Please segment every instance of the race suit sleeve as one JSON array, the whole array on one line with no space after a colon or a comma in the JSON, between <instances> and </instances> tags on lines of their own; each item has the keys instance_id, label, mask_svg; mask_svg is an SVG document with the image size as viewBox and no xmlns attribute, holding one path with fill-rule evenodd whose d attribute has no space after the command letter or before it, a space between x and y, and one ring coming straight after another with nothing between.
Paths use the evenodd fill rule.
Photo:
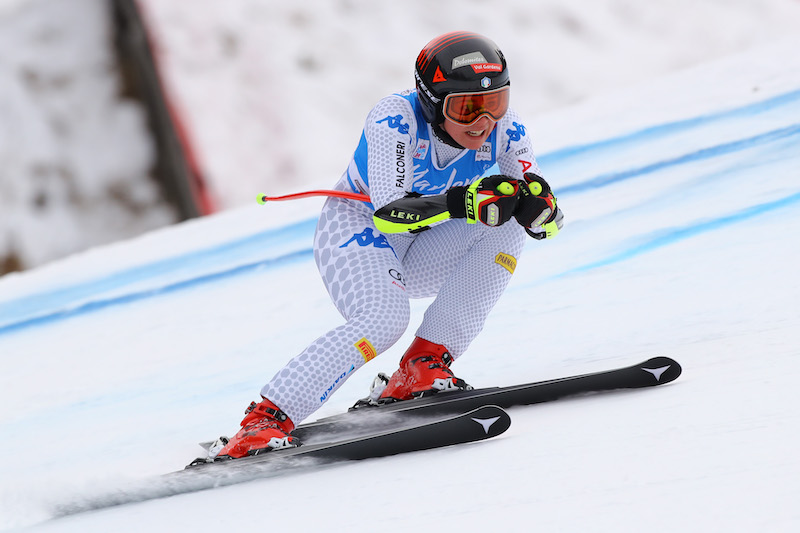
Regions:
<instances>
[{"instance_id":1,"label":"race suit sleeve","mask_svg":"<svg viewBox=\"0 0 800 533\"><path fill-rule=\"evenodd\" d=\"M364 135L367 142L367 169L369 192L373 206L378 209L393 201L404 197L411 189L413 177L413 152L417 136L417 125L411 105L403 97L392 95L381 100L368 114L364 128Z\"/></svg>"},{"instance_id":2,"label":"race suit sleeve","mask_svg":"<svg viewBox=\"0 0 800 533\"><path fill-rule=\"evenodd\" d=\"M528 130L518 115L513 109L509 109L501 121L497 123L499 141L497 145L497 161L500 173L522 181L524 173L531 172L542 175L533 152L532 143Z\"/></svg>"},{"instance_id":3,"label":"race suit sleeve","mask_svg":"<svg viewBox=\"0 0 800 533\"><path fill-rule=\"evenodd\" d=\"M501 173L522 180L524 174L531 172L541 177L542 174L534 156L530 134L514 110L510 110L498 124L500 139L498 146L497 160ZM563 226L564 216L561 207L555 207L552 217L540 226L525 229L530 236L536 239L555 237ZM553 205L557 202L553 196Z\"/></svg>"},{"instance_id":4,"label":"race suit sleeve","mask_svg":"<svg viewBox=\"0 0 800 533\"><path fill-rule=\"evenodd\" d=\"M364 128L367 151L366 164L371 202L376 211L374 219L377 229L384 233L394 233L420 231L435 223L449 218L445 195L418 197L410 196L413 178L413 155L417 142L417 128L425 125L418 125L411 105L402 96L392 95L381 100L368 114Z\"/></svg>"}]
</instances>

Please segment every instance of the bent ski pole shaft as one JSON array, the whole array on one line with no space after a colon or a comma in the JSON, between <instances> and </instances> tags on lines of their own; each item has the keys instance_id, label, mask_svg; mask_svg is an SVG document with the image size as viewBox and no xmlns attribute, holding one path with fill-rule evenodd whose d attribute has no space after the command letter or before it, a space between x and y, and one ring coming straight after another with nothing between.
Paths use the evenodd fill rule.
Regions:
<instances>
[{"instance_id":1,"label":"bent ski pole shaft","mask_svg":"<svg viewBox=\"0 0 800 533\"><path fill-rule=\"evenodd\" d=\"M312 190L308 191L280 196L269 196L262 194L258 195L257 200L260 205L264 205L269 201L284 201L304 198L316 196L323 196L350 199L366 202L371 202L370 197L366 194L334 190Z\"/></svg>"}]
</instances>

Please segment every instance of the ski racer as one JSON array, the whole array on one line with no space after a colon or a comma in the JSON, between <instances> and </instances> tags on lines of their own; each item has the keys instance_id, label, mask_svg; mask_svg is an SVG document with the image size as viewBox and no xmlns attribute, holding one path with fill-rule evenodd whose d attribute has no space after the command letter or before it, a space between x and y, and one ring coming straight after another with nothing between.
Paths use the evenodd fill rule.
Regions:
<instances>
[{"instance_id":1,"label":"ski racer","mask_svg":"<svg viewBox=\"0 0 800 533\"><path fill-rule=\"evenodd\" d=\"M418 55L415 67L416 88L387 96L369 112L354 156L335 189L369 194L372 203L330 197L322 209L314 240L314 258L332 300L347 322L322 335L288 363L261 389L262 402L249 405L239 432L220 449L217 459L237 458L300 444L291 434L294 427L318 409L356 370L395 344L410 324L410 298L435 297L396 371L384 386L374 389L369 400L376 403L409 399L422 395L472 388L450 370L451 363L466 351L509 282L528 234L537 239L555 236L562 226L563 215L548 184L540 175L526 126L510 105L510 80L505 57L492 40L471 32L451 32L431 40ZM499 174L486 175L497 164Z\"/></svg>"}]
</instances>

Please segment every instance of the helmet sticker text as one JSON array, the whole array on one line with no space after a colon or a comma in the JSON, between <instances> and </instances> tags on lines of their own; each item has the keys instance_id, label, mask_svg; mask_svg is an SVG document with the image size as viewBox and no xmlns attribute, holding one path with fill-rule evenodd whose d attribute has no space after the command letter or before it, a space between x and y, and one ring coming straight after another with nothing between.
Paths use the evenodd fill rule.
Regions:
<instances>
[{"instance_id":1,"label":"helmet sticker text","mask_svg":"<svg viewBox=\"0 0 800 533\"><path fill-rule=\"evenodd\" d=\"M451 69L454 69L467 66L478 63L489 63L480 51L470 53L466 54L453 58L452 63Z\"/></svg>"},{"instance_id":2,"label":"helmet sticker text","mask_svg":"<svg viewBox=\"0 0 800 533\"><path fill-rule=\"evenodd\" d=\"M471 65L472 68L475 73L494 72L502 72L502 65L497 63L479 63Z\"/></svg>"}]
</instances>

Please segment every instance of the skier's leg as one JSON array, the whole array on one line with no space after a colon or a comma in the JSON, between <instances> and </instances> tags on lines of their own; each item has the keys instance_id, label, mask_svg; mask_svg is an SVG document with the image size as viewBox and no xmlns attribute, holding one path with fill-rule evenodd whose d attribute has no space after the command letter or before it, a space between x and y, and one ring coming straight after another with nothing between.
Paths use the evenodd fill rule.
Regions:
<instances>
[{"instance_id":1,"label":"skier's leg","mask_svg":"<svg viewBox=\"0 0 800 533\"><path fill-rule=\"evenodd\" d=\"M407 294L402 282L404 275L395 251L383 235L374 228L371 211L357 202L330 199L322 211L315 238L315 258L323 280L336 307L347 322L322 335L294 358L263 387L261 393L281 408L297 424L315 411L361 366L393 345L407 329L410 318L410 307ZM395 242L401 255L414 238Z\"/></svg>"},{"instance_id":2,"label":"skier's leg","mask_svg":"<svg viewBox=\"0 0 800 533\"><path fill-rule=\"evenodd\" d=\"M408 297L402 282L403 276L400 262L385 237L374 229L371 211L357 202L330 199L322 212L315 237L315 258L323 280L336 307L346 319L346 323L322 335L280 370L261 390L263 401L250 407L239 431L220 452L220 456L241 457L255 450L297 445L289 434L295 426L315 411L361 366L394 344L408 326L410 315ZM398 239L396 245L402 256L414 238Z\"/></svg>"},{"instance_id":3,"label":"skier's leg","mask_svg":"<svg viewBox=\"0 0 800 533\"><path fill-rule=\"evenodd\" d=\"M490 227L480 224L452 224L445 234L424 239L426 232L420 235L408 251L404 263L408 283L417 291L436 294L436 298L428 308L416 335L432 342L446 346L453 358L457 358L466 351L470 344L483 328L486 318L504 291L510 280L527 238L523 228L512 221L499 227ZM460 242L460 246L440 257L441 266L435 276L426 273L432 250L443 250L440 240ZM413 292L410 297L418 297Z\"/></svg>"},{"instance_id":4,"label":"skier's leg","mask_svg":"<svg viewBox=\"0 0 800 533\"><path fill-rule=\"evenodd\" d=\"M509 282L526 238L523 228L515 224L506 224L497 228L451 221L440 225L419 235L409 249L403 260L410 297L436 296L416 333L417 337L401 359L400 368L392 376L380 397L384 399L408 399L419 394L469 388L464 381L455 377L449 367L452 361L463 353L482 329L486 318Z\"/></svg>"}]
</instances>

